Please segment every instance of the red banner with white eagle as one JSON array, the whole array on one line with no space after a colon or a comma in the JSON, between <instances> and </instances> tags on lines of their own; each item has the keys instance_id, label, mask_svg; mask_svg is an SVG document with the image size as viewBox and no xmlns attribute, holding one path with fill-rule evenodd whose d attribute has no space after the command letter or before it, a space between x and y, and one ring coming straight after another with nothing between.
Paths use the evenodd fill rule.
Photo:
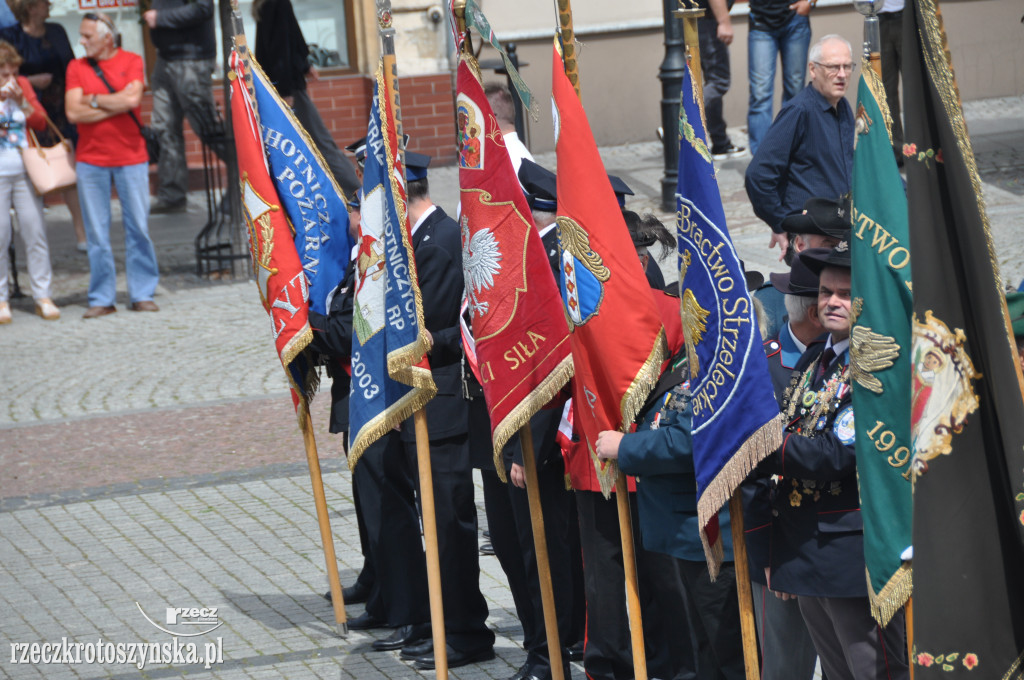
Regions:
<instances>
[{"instance_id":1,"label":"red banner with white eagle","mask_svg":"<svg viewBox=\"0 0 1024 680\"><path fill-rule=\"evenodd\" d=\"M667 349L661 317L604 167L580 99L568 79L556 46L554 53L553 82L556 147L558 161L557 184L558 223L560 250L560 286L566 315L570 321L575 379L573 383L574 424L594 464L602 492L607 496L616 482L617 464L596 458L597 433L606 430L624 430L629 427L660 375Z\"/></svg>"},{"instance_id":2,"label":"red banner with white eagle","mask_svg":"<svg viewBox=\"0 0 1024 680\"><path fill-rule=\"evenodd\" d=\"M235 51L231 54L231 99L232 117L238 161L243 214L247 228L253 267L261 300L271 319L273 335L277 352L288 377L296 407L305 403L301 396L310 394L315 387L316 374L303 352L312 339L312 331L308 323L309 288L300 257L295 248L293 230L281 205L268 165L259 133L259 123L250 95L245 86L245 63Z\"/></svg>"},{"instance_id":3,"label":"red banner with white eagle","mask_svg":"<svg viewBox=\"0 0 1024 680\"><path fill-rule=\"evenodd\" d=\"M497 473L504 477L504 465L500 460L502 446L542 407L554 397L572 375L569 333L549 261L503 140L502 133L484 93L473 57L464 54L459 63L456 106L462 212L461 219L466 298L473 343L466 350L483 390L490 415Z\"/></svg>"}]
</instances>

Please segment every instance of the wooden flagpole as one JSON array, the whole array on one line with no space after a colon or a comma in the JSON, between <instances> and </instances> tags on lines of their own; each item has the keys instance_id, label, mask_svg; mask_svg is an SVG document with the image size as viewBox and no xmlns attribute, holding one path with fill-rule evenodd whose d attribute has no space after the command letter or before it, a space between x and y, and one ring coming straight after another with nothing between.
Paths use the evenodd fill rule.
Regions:
<instances>
[{"instance_id":1,"label":"wooden flagpole","mask_svg":"<svg viewBox=\"0 0 1024 680\"><path fill-rule=\"evenodd\" d=\"M420 408L414 414L415 434L426 554L429 596L435 667L435 677L439 680L443 680L448 677L448 669L439 555L432 474L429 446L429 438L425 410Z\"/></svg>"},{"instance_id":2,"label":"wooden flagpole","mask_svg":"<svg viewBox=\"0 0 1024 680\"><path fill-rule=\"evenodd\" d=\"M347 637L348 628L332 533L323 485L322 476L309 407L308 398L301 396L299 422L303 439L323 549L338 636ZM234 35L234 46L245 65L246 88L252 96L254 92L251 77L251 59L244 33L242 21L237 0L232 0L232 24ZM255 97L251 96L253 109L258 118L258 111Z\"/></svg>"},{"instance_id":3,"label":"wooden flagpole","mask_svg":"<svg viewBox=\"0 0 1024 680\"><path fill-rule=\"evenodd\" d=\"M628 491L625 475L619 470L616 479L617 504L624 571L634 673L635 680L647 680L646 656L643 637L643 627L640 609L639 593ZM564 70L578 97L580 93L579 76L570 0L556 0Z\"/></svg>"},{"instance_id":4,"label":"wooden flagpole","mask_svg":"<svg viewBox=\"0 0 1024 680\"><path fill-rule=\"evenodd\" d=\"M729 502L730 522L733 544L734 568L738 598L746 680L760 680L760 668L748 558L746 549L743 516L742 498L740 490L736 488ZM703 74L701 68L697 21L704 13L704 9L678 9L675 14L684 20L684 37L691 72L703 117Z\"/></svg>"},{"instance_id":5,"label":"wooden flagpole","mask_svg":"<svg viewBox=\"0 0 1024 680\"><path fill-rule=\"evenodd\" d=\"M347 637L348 628L332 533L323 485L318 453L310 415L308 401L303 396L301 427L310 475L316 510L323 548L336 624L340 637Z\"/></svg>"},{"instance_id":6,"label":"wooden flagpole","mask_svg":"<svg viewBox=\"0 0 1024 680\"><path fill-rule=\"evenodd\" d=\"M532 433L529 422L520 429L520 439L522 447L527 489L536 559L541 590L543 612L548 646L550 667L553 680L571 680L565 678L553 590L539 487Z\"/></svg>"},{"instance_id":7,"label":"wooden flagpole","mask_svg":"<svg viewBox=\"0 0 1024 680\"><path fill-rule=\"evenodd\" d=\"M634 672L636 680L648 680L639 595L634 542L626 476L622 471L618 469L616 479L616 496L624 570Z\"/></svg>"},{"instance_id":8,"label":"wooden flagpole","mask_svg":"<svg viewBox=\"0 0 1024 680\"><path fill-rule=\"evenodd\" d=\"M422 407L413 413L426 557L435 671L435 678L442 680L448 678L448 667L437 529L429 443L429 435L425 411ZM399 90L394 41L395 30L392 25L391 0L377 0L377 13L382 53L382 62L386 92L382 93L393 108L398 144L397 153L404 158L403 134L399 101Z\"/></svg>"}]
</instances>

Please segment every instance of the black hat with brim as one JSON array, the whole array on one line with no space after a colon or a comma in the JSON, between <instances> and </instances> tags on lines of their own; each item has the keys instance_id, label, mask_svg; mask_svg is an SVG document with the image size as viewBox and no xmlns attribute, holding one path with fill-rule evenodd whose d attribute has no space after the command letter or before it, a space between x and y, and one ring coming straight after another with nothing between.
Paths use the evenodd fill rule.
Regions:
<instances>
[{"instance_id":1,"label":"black hat with brim","mask_svg":"<svg viewBox=\"0 0 1024 680\"><path fill-rule=\"evenodd\" d=\"M815 234L848 240L851 228L849 206L847 202L836 201L823 198L810 198L805 203L801 212L795 213L785 218L782 223L781 227L784 232L795 234Z\"/></svg>"},{"instance_id":2,"label":"black hat with brim","mask_svg":"<svg viewBox=\"0 0 1024 680\"><path fill-rule=\"evenodd\" d=\"M792 263L790 272L769 274L771 285L782 293L805 297L815 297L818 293L818 283L819 275L812 270L805 258L814 257L827 257L830 252L828 248L816 248L805 250L797 254Z\"/></svg>"},{"instance_id":3,"label":"black hat with brim","mask_svg":"<svg viewBox=\"0 0 1024 680\"><path fill-rule=\"evenodd\" d=\"M828 254L822 255L816 253L808 255L805 258L807 265L814 274L820 276L822 270L828 267L851 269L851 262L849 241L843 240L835 247L829 251L822 249L811 249L815 251L824 251ZM812 250L808 250L803 253L810 253Z\"/></svg>"},{"instance_id":4,"label":"black hat with brim","mask_svg":"<svg viewBox=\"0 0 1024 680\"><path fill-rule=\"evenodd\" d=\"M518 178L522 186L529 205L534 210L553 213L557 211L557 179L555 173L527 159L523 159L518 174Z\"/></svg>"}]
</instances>

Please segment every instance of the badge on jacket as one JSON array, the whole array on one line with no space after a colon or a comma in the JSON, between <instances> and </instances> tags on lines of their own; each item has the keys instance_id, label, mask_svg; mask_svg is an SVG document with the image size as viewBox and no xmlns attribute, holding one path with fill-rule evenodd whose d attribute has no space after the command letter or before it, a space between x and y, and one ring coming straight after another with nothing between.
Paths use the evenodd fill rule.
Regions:
<instances>
[{"instance_id":1,"label":"badge on jacket","mask_svg":"<svg viewBox=\"0 0 1024 680\"><path fill-rule=\"evenodd\" d=\"M838 414L833 427L834 433L843 445L850 445L854 443L855 439L854 415L852 406L848 406Z\"/></svg>"}]
</instances>

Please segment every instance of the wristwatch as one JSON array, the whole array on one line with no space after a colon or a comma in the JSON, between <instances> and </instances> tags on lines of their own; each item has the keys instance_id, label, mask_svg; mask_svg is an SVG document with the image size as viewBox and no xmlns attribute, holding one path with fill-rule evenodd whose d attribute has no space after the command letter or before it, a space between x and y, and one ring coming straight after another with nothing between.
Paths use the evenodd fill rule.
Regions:
<instances>
[{"instance_id":1,"label":"wristwatch","mask_svg":"<svg viewBox=\"0 0 1024 680\"><path fill-rule=\"evenodd\" d=\"M99 105L97 101L97 95L93 94L90 101L89 105L91 108L98 109Z\"/></svg>"}]
</instances>

